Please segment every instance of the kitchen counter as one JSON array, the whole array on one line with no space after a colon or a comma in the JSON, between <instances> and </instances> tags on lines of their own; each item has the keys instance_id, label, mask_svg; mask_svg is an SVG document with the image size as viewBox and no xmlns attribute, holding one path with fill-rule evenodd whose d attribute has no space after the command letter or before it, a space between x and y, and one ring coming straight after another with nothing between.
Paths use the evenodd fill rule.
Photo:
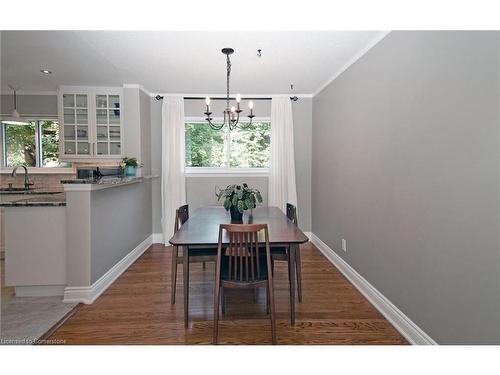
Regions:
<instances>
[{"instance_id":1,"label":"kitchen counter","mask_svg":"<svg viewBox=\"0 0 500 375\"><path fill-rule=\"evenodd\" d=\"M156 175L150 175L152 176L130 177L104 177L100 179L81 179L61 180L61 184L64 184L64 191L92 191L121 186L137 183L153 179L159 177Z\"/></svg>"},{"instance_id":2,"label":"kitchen counter","mask_svg":"<svg viewBox=\"0 0 500 375\"><path fill-rule=\"evenodd\" d=\"M0 194L0 209L4 221L5 255L5 285L14 287L15 295L19 297L50 296L63 295L66 281L66 197L64 193L31 190L23 193L17 193Z\"/></svg>"},{"instance_id":3,"label":"kitchen counter","mask_svg":"<svg viewBox=\"0 0 500 375\"><path fill-rule=\"evenodd\" d=\"M65 208L66 240L67 245L66 252L66 285L64 293L64 302L75 302L92 303L115 278L119 269L126 268L152 244L152 217L151 213L152 201L152 180L155 176L143 176L141 177L104 177L97 181L90 179L63 181L67 204Z\"/></svg>"},{"instance_id":4,"label":"kitchen counter","mask_svg":"<svg viewBox=\"0 0 500 375\"><path fill-rule=\"evenodd\" d=\"M0 207L15 207L54 206L66 206L66 198L64 192L42 192L32 191L28 193L0 194Z\"/></svg>"}]
</instances>

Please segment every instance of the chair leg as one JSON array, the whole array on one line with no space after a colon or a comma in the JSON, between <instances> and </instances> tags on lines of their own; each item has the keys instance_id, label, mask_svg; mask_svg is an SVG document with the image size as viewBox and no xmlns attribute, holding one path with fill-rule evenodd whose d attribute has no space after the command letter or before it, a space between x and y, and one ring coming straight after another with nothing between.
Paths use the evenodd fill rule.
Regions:
<instances>
[{"instance_id":1,"label":"chair leg","mask_svg":"<svg viewBox=\"0 0 500 375\"><path fill-rule=\"evenodd\" d=\"M270 287L266 286L266 314L269 314L270 312L270 305L269 292L269 288Z\"/></svg>"},{"instance_id":2,"label":"chair leg","mask_svg":"<svg viewBox=\"0 0 500 375\"><path fill-rule=\"evenodd\" d=\"M218 340L218 320L219 316L220 300L219 294L220 290L220 285L216 285L215 287L214 294L214 323L213 340L213 344L217 344Z\"/></svg>"},{"instance_id":3,"label":"chair leg","mask_svg":"<svg viewBox=\"0 0 500 375\"><path fill-rule=\"evenodd\" d=\"M171 263L172 261L171 274L171 304L175 304L176 289L177 273L178 248L177 246L173 246L172 251L172 256Z\"/></svg>"},{"instance_id":4,"label":"chair leg","mask_svg":"<svg viewBox=\"0 0 500 375\"><path fill-rule=\"evenodd\" d=\"M275 343L276 345L276 326L275 313L274 296L274 292L272 282L271 280L268 280L268 292L270 304L271 316L272 339L273 346Z\"/></svg>"},{"instance_id":5,"label":"chair leg","mask_svg":"<svg viewBox=\"0 0 500 375\"><path fill-rule=\"evenodd\" d=\"M300 246L296 244L295 251L295 257L297 282L297 286L298 302L302 304L302 288L301 267Z\"/></svg>"},{"instance_id":6,"label":"chair leg","mask_svg":"<svg viewBox=\"0 0 500 375\"><path fill-rule=\"evenodd\" d=\"M225 296L224 289L222 286L220 290L221 307L221 311L224 316L225 313L226 301Z\"/></svg>"}]
</instances>

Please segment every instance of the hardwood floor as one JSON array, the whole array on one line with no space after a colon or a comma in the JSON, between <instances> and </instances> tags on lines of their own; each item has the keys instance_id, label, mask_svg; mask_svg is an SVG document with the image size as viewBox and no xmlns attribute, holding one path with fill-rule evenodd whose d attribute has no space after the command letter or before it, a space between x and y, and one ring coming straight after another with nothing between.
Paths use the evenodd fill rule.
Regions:
<instances>
[{"instance_id":1,"label":"hardwood floor","mask_svg":"<svg viewBox=\"0 0 500 375\"><path fill-rule=\"evenodd\" d=\"M178 302L174 305L170 305L170 272L171 248L156 243L148 249L108 290L91 305L84 305L49 338L63 340L68 344L211 344L213 324L212 315L214 275L214 263L208 263L205 271L199 263L191 266L190 281L190 292L189 329L184 329L182 295L182 267L179 267L177 288ZM289 300L286 262L277 262L275 273L275 292L277 316L277 344L408 344L405 340L378 311L374 308L312 244L301 245L303 289L303 303L297 303L296 326L291 326L289 320ZM258 296L258 303L254 303L253 291L230 290L226 292L226 312L219 322L219 344L271 344L270 320L265 311L265 295L263 289Z\"/></svg>"}]
</instances>

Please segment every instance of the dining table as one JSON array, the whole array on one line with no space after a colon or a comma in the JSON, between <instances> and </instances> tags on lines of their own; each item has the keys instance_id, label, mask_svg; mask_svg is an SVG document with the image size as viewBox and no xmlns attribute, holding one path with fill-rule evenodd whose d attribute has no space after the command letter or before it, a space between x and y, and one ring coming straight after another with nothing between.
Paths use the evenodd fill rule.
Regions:
<instances>
[{"instance_id":1,"label":"dining table","mask_svg":"<svg viewBox=\"0 0 500 375\"><path fill-rule=\"evenodd\" d=\"M195 252L199 249L218 248L219 224L232 224L230 214L221 206L199 207L180 228L169 241L173 246L182 247L183 251L184 318L187 325L189 300L189 260L189 252ZM295 324L295 270L296 252L300 250L300 244L307 242L308 238L299 227L292 222L278 207L268 206L260 206L244 212L241 224L268 224L270 247L288 247L290 251L290 266L293 271L289 273L290 280L290 293L291 325ZM226 244L230 241L226 232L222 238L222 243ZM259 242L265 243L264 234L260 233Z\"/></svg>"}]
</instances>

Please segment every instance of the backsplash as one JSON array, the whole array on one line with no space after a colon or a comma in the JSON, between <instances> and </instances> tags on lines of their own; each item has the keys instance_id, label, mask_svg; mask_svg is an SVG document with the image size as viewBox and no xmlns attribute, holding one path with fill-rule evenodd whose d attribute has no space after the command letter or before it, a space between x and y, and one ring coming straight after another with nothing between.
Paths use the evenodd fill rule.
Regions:
<instances>
[{"instance_id":1,"label":"backsplash","mask_svg":"<svg viewBox=\"0 0 500 375\"><path fill-rule=\"evenodd\" d=\"M31 188L35 188L39 190L63 191L63 185L59 182L62 180L75 179L77 174L40 174L30 173L29 178L30 182L35 184ZM0 178L1 178L1 187L7 187L11 182L13 187L24 187L24 174L22 170L14 177L9 174L2 174Z\"/></svg>"},{"instance_id":2,"label":"backsplash","mask_svg":"<svg viewBox=\"0 0 500 375\"><path fill-rule=\"evenodd\" d=\"M83 162L73 163L74 173L53 174L29 172L29 178L30 182L34 183L33 187L39 190L64 191L63 185L59 182L62 180L76 179L76 168L93 168L98 166L102 168L111 167L117 167L117 162L103 161L101 162ZM12 177L10 173L6 174L0 174L0 187L7 187L10 182L13 187L24 187L24 170L19 169L16 177Z\"/></svg>"}]
</instances>

